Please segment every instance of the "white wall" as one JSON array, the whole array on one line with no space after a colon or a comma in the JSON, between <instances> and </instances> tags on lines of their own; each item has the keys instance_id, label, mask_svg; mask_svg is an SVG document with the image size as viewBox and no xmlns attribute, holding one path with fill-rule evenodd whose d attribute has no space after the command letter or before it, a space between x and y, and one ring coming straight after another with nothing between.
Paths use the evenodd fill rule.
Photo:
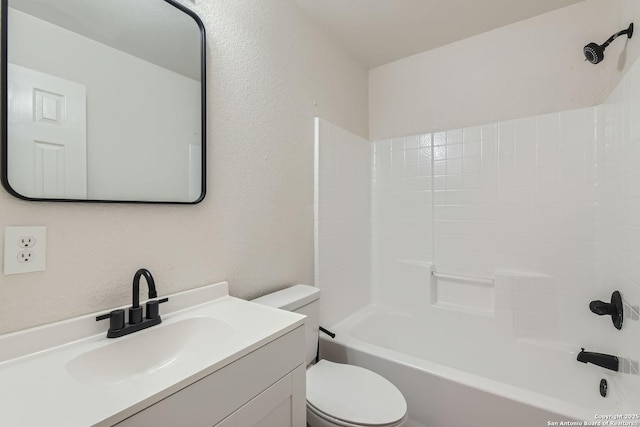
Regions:
<instances>
[{"instance_id":1,"label":"white wall","mask_svg":"<svg viewBox=\"0 0 640 427\"><path fill-rule=\"evenodd\" d=\"M233 296L254 297L293 283L313 283L313 118L318 115L358 135L367 136L367 70L343 49L327 32L305 16L291 0L262 2L212 1L184 1L202 17L207 30L208 55L208 197L197 206L39 203L19 201L2 192L0 196L0 225L46 225L48 229L47 272L0 277L0 333L127 304L130 300L132 274L141 266L151 269L161 295L229 279Z\"/></svg>"},{"instance_id":2,"label":"white wall","mask_svg":"<svg viewBox=\"0 0 640 427\"><path fill-rule=\"evenodd\" d=\"M602 64L593 65L584 61L582 47L591 41L602 43L612 34L626 27L633 21L640 22L640 6L637 1L588 0L583 2L413 56L370 70L369 92L370 138L376 140L469 126L596 105L604 100L640 53L640 43L635 38L616 40L606 51L606 59Z\"/></svg>"},{"instance_id":3,"label":"white wall","mask_svg":"<svg viewBox=\"0 0 640 427\"><path fill-rule=\"evenodd\" d=\"M324 326L330 326L347 317L367 305L371 303L370 210L371 171L370 162L371 144L365 139L318 118L316 122L315 235L316 252L315 263L315 284L322 290L320 320Z\"/></svg>"},{"instance_id":4,"label":"white wall","mask_svg":"<svg viewBox=\"0 0 640 427\"><path fill-rule=\"evenodd\" d=\"M88 197L92 199L157 200L188 201L188 144L200 145L200 86L199 82L94 41L16 10L9 9L10 32L9 62L79 83L87 86L87 139Z\"/></svg>"}]
</instances>

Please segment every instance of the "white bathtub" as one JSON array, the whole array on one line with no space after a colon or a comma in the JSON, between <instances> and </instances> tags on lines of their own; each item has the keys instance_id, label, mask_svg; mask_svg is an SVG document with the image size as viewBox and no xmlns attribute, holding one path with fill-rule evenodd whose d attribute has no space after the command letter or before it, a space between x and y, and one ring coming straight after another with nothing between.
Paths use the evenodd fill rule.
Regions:
<instances>
[{"instance_id":1,"label":"white bathtub","mask_svg":"<svg viewBox=\"0 0 640 427\"><path fill-rule=\"evenodd\" d=\"M437 427L534 427L556 425L601 425L607 415L626 415L640 412L640 405L624 404L628 399L616 387L620 373L614 373L593 365L585 365L576 361L577 349L563 347L557 344L501 338L499 331L488 335L482 323L490 320L476 319L477 327L470 329L468 319L459 322L460 316L443 311L434 311L436 317L419 319L383 306L369 306L331 328L337 334L334 340L321 333L321 356L330 360L362 366L377 372L391 381L405 394L412 426ZM599 384L602 377L609 381L609 394L605 399L599 395ZM447 328L438 327L447 322Z\"/></svg>"}]
</instances>

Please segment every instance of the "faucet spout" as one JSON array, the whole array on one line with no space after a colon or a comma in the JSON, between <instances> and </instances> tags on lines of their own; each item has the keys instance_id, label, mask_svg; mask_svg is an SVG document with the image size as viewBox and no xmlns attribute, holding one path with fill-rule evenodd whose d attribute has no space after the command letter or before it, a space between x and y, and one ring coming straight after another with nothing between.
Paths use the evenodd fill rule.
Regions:
<instances>
[{"instance_id":1,"label":"faucet spout","mask_svg":"<svg viewBox=\"0 0 640 427\"><path fill-rule=\"evenodd\" d=\"M107 314L101 315L96 317L97 321L110 319L110 327L107 333L107 338L115 338L130 334L156 325L161 323L161 318L159 312L159 304L167 302L168 298L157 300L157 293L154 280L149 270L142 268L135 273L133 280L133 300L132 305L129 309L129 322L125 325L125 312L121 309L115 310ZM147 283L149 300L146 304L146 317L143 319L143 309L140 305L139 291L140 277L144 277Z\"/></svg>"},{"instance_id":2,"label":"faucet spout","mask_svg":"<svg viewBox=\"0 0 640 427\"><path fill-rule=\"evenodd\" d=\"M577 357L577 361L584 363L591 363L610 370L617 371L619 370L619 360L617 356L600 353L590 352L586 352L583 347Z\"/></svg>"},{"instance_id":3,"label":"faucet spout","mask_svg":"<svg viewBox=\"0 0 640 427\"><path fill-rule=\"evenodd\" d=\"M149 299L157 297L157 293L154 280L149 270L142 268L137 271L134 276L133 281L133 299L132 308L139 308L139 287L140 277L143 275L147 283L148 289L148 297Z\"/></svg>"}]
</instances>

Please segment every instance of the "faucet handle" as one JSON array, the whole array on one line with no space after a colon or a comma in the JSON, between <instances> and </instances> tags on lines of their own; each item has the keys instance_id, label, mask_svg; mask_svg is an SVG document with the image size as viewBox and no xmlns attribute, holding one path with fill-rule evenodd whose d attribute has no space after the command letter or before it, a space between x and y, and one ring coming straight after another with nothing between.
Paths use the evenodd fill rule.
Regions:
<instances>
[{"instance_id":1,"label":"faucet handle","mask_svg":"<svg viewBox=\"0 0 640 427\"><path fill-rule=\"evenodd\" d=\"M118 330L124 328L125 324L125 313L123 309L118 309L112 311L109 313L96 317L96 321L100 321L110 319L110 326L109 330Z\"/></svg>"},{"instance_id":2,"label":"faucet handle","mask_svg":"<svg viewBox=\"0 0 640 427\"><path fill-rule=\"evenodd\" d=\"M162 298L164 299L156 300L152 300L147 302L146 305L146 318L149 319L155 319L160 317L159 312L159 304L163 303L168 301L168 298Z\"/></svg>"},{"instance_id":3,"label":"faucet handle","mask_svg":"<svg viewBox=\"0 0 640 427\"><path fill-rule=\"evenodd\" d=\"M129 310L129 324L138 324L142 322L142 307L138 306L139 307L130 307Z\"/></svg>"}]
</instances>

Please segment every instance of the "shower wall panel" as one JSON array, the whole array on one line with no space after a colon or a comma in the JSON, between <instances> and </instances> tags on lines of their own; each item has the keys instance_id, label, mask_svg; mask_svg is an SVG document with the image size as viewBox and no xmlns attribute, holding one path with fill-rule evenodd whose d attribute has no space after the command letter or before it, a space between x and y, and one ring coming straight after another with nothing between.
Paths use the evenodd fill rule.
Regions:
<instances>
[{"instance_id":1,"label":"shower wall panel","mask_svg":"<svg viewBox=\"0 0 640 427\"><path fill-rule=\"evenodd\" d=\"M432 292L439 289L442 295L460 295L460 308L472 307L460 292L445 293L445 279L434 279L426 269L422 277L408 272L407 259L433 264L437 273L481 279L476 290L473 280L465 282L470 294L492 295L499 303L481 305L485 313L507 319L518 329L517 336L534 336L539 339L574 340L576 336L586 337L583 326L584 322L593 320L584 299L597 293L595 232L598 180L597 149L603 134L597 126L602 120L603 109L592 107L581 109L377 142L374 147L373 166L373 272L375 301L390 304L416 312L416 298L422 298L423 307L439 300ZM531 274L550 279L529 281L528 289L488 289L486 280L493 281L497 273L511 272L514 277ZM546 284L542 290L529 289L539 283ZM433 280L439 280L438 286L430 286ZM455 306L449 297L446 305ZM540 326L539 331L535 327L535 318Z\"/></svg>"},{"instance_id":2,"label":"shower wall panel","mask_svg":"<svg viewBox=\"0 0 640 427\"><path fill-rule=\"evenodd\" d=\"M370 155L372 144L360 137L320 119L316 119L315 214L315 285L322 290L321 305L321 321L324 326L329 326L343 319L371 302L370 225L370 190L371 180Z\"/></svg>"}]
</instances>

